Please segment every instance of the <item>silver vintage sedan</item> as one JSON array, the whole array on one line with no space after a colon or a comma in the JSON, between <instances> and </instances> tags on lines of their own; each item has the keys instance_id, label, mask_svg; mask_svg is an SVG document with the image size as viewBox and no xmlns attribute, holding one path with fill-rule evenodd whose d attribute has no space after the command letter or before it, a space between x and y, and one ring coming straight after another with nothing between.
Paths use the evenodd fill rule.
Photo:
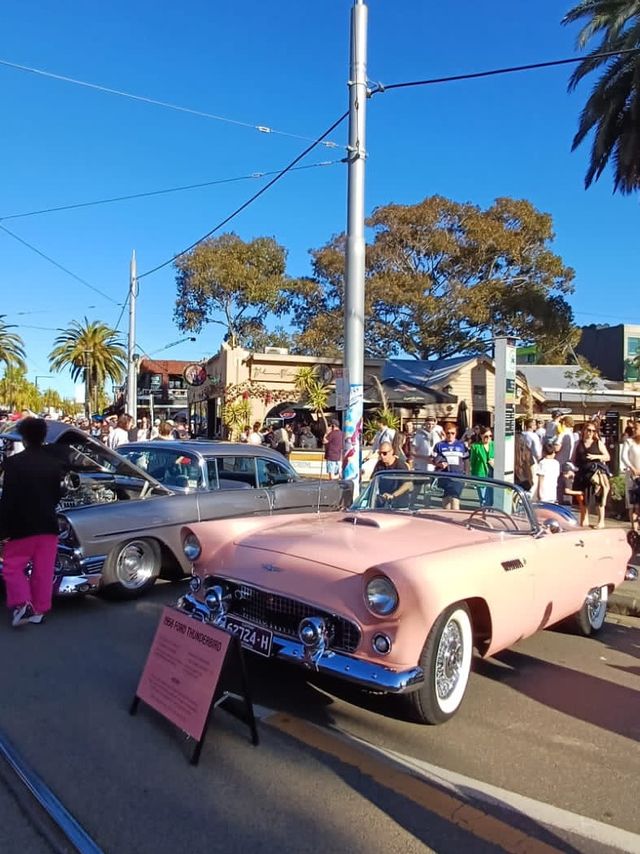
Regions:
<instances>
[{"instance_id":1,"label":"silver vintage sedan","mask_svg":"<svg viewBox=\"0 0 640 854\"><path fill-rule=\"evenodd\" d=\"M53 453L62 454L73 472L69 488L60 508L60 540L56 570L56 590L59 596L101 590L116 598L136 598L155 583L157 577L178 578L192 571L183 553L179 530L186 523L231 517L293 512L312 512L342 509L351 503L351 483L301 478L283 456L267 447L221 442L154 441L121 445L117 453L70 425L50 421L47 438ZM7 452L18 438L13 423L0 432L0 443Z\"/></svg>"}]
</instances>

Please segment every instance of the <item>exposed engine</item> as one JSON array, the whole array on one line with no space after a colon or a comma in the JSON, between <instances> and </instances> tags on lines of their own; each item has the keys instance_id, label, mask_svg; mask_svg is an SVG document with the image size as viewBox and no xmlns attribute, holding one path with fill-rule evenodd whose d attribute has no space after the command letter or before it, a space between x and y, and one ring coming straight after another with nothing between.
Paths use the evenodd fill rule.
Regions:
<instances>
[{"instance_id":1,"label":"exposed engine","mask_svg":"<svg viewBox=\"0 0 640 854\"><path fill-rule=\"evenodd\" d=\"M90 505L110 503L118 500L117 494L115 489L109 486L83 484L75 489L67 491L66 495L62 498L58 506L58 510L65 510Z\"/></svg>"}]
</instances>

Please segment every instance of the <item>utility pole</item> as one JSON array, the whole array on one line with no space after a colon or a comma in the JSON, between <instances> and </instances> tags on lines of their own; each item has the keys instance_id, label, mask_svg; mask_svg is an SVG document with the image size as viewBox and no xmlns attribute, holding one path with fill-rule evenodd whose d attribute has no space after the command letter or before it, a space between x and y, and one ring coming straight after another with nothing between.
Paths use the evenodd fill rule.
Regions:
<instances>
[{"instance_id":1,"label":"utility pole","mask_svg":"<svg viewBox=\"0 0 640 854\"><path fill-rule=\"evenodd\" d=\"M137 379L138 363L135 357L136 335L135 331L136 311L136 302L138 294L137 267L135 249L132 253L130 265L129 317L127 373L127 391L126 400L127 412L132 416L135 426L137 422Z\"/></svg>"},{"instance_id":2,"label":"utility pole","mask_svg":"<svg viewBox=\"0 0 640 854\"><path fill-rule=\"evenodd\" d=\"M348 203L344 314L344 367L343 392L346 399L346 409L344 421L344 478L353 481L355 498L359 494L363 411L364 351L365 222L365 172L366 152L365 143L366 125L367 77L366 73L368 9L363 0L354 0L351 16L351 35L349 83Z\"/></svg>"},{"instance_id":3,"label":"utility pole","mask_svg":"<svg viewBox=\"0 0 640 854\"><path fill-rule=\"evenodd\" d=\"M91 350L88 348L84 348L84 365L85 387L85 417L90 420L91 416Z\"/></svg>"}]
</instances>

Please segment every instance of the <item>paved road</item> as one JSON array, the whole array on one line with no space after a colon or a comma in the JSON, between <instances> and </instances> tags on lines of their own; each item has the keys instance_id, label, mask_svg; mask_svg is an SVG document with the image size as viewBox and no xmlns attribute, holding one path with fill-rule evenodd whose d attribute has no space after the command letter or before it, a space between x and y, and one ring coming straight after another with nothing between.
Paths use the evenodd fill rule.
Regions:
<instances>
[{"instance_id":1,"label":"paved road","mask_svg":"<svg viewBox=\"0 0 640 854\"><path fill-rule=\"evenodd\" d=\"M366 710L330 683L312 687L297 671L255 662L250 667L256 703L260 704L262 745L252 748L240 724L218 712L198 768L188 766L185 740L148 710L131 719L127 711L163 604L176 600L176 588L164 584L141 602L116 605L92 598L60 603L47 625L0 629L4 682L0 727L106 852L224 851L280 851L317 850L411 852L577 851L640 850L640 813L637 809L637 782L640 777L640 660L640 621L609 623L598 641L547 631L487 663L478 662L459 716L442 728L426 728L392 719L387 702L372 697ZM27 851L48 851L27 817L17 813L0 777L0 849L18 851L16 836L33 832ZM501 803L509 792L531 799L517 801L514 813ZM580 823L575 814L591 819Z\"/></svg>"}]
</instances>

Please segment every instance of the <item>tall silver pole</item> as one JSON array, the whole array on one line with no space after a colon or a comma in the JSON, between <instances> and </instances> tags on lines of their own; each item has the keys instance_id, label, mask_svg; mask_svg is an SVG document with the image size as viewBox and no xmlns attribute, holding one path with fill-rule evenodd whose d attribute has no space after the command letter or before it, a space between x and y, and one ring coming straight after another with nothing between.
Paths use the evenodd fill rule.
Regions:
<instances>
[{"instance_id":1,"label":"tall silver pole","mask_svg":"<svg viewBox=\"0 0 640 854\"><path fill-rule=\"evenodd\" d=\"M361 446L363 413L365 253L365 173L366 151L365 147L367 86L366 66L368 9L363 0L354 0L351 16L351 39L349 81L348 210L345 280L344 319L344 388L347 404L344 422L345 448L343 476L353 482L355 498L359 494Z\"/></svg>"},{"instance_id":2,"label":"tall silver pole","mask_svg":"<svg viewBox=\"0 0 640 854\"><path fill-rule=\"evenodd\" d=\"M135 357L136 335L136 302L138 294L137 267L135 249L132 253L130 265L129 317L128 351L127 370L127 394L126 398L127 412L134 418L134 427L137 422L137 361Z\"/></svg>"}]
</instances>

